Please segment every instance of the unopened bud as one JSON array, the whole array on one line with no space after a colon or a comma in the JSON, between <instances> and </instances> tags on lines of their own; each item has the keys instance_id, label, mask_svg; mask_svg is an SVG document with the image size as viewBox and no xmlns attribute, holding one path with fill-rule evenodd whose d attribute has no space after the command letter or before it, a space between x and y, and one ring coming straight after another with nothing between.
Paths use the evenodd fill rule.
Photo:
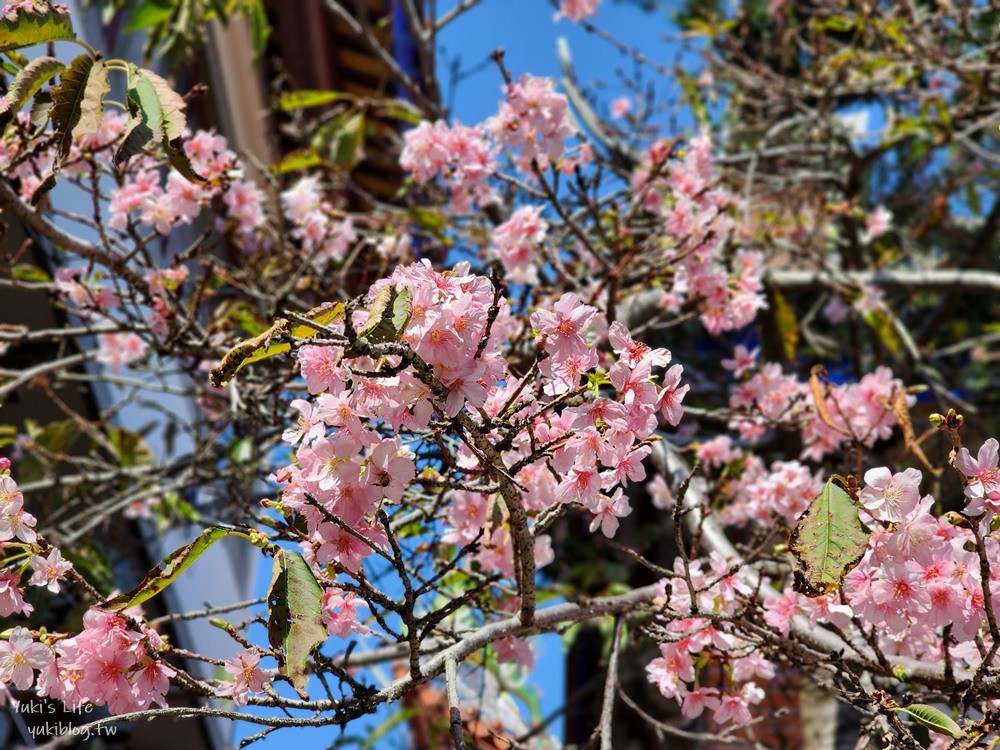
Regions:
<instances>
[{"instance_id":1,"label":"unopened bud","mask_svg":"<svg viewBox=\"0 0 1000 750\"><path fill-rule=\"evenodd\" d=\"M261 547L266 547L270 546L270 541L267 534L255 529L250 529L248 532L249 540L254 546Z\"/></svg>"},{"instance_id":2,"label":"unopened bud","mask_svg":"<svg viewBox=\"0 0 1000 750\"><path fill-rule=\"evenodd\" d=\"M929 417L929 421L932 426L939 429L946 425L946 417L938 413L932 413Z\"/></svg>"},{"instance_id":3,"label":"unopened bud","mask_svg":"<svg viewBox=\"0 0 1000 750\"><path fill-rule=\"evenodd\" d=\"M969 523L965 517L954 511L950 511L945 514L945 518L952 526L963 526L968 527Z\"/></svg>"},{"instance_id":4,"label":"unopened bud","mask_svg":"<svg viewBox=\"0 0 1000 750\"><path fill-rule=\"evenodd\" d=\"M789 548L787 544L779 544L774 547L775 554L782 555L788 552Z\"/></svg>"},{"instance_id":5,"label":"unopened bud","mask_svg":"<svg viewBox=\"0 0 1000 750\"><path fill-rule=\"evenodd\" d=\"M993 532L1000 528L1000 517L994 516L990 522L990 531Z\"/></svg>"},{"instance_id":6,"label":"unopened bud","mask_svg":"<svg viewBox=\"0 0 1000 750\"><path fill-rule=\"evenodd\" d=\"M971 540L967 540L963 545L963 550L967 552L974 552L976 549L975 541Z\"/></svg>"},{"instance_id":7,"label":"unopened bud","mask_svg":"<svg viewBox=\"0 0 1000 750\"><path fill-rule=\"evenodd\" d=\"M227 631L227 632L231 630L231 625L225 621L219 618L210 618L208 621L210 625L221 629Z\"/></svg>"},{"instance_id":8,"label":"unopened bud","mask_svg":"<svg viewBox=\"0 0 1000 750\"><path fill-rule=\"evenodd\" d=\"M10 459L6 457L0 457L0 471L5 471L9 469L11 465Z\"/></svg>"}]
</instances>

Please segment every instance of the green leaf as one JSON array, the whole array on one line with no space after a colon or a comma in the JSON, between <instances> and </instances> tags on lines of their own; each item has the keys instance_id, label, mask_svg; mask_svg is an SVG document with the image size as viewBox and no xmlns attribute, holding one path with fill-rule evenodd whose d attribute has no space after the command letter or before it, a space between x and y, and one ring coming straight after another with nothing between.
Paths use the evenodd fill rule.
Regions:
<instances>
[{"instance_id":1,"label":"green leaf","mask_svg":"<svg viewBox=\"0 0 1000 750\"><path fill-rule=\"evenodd\" d=\"M372 345L399 341L412 315L412 297L408 289L404 287L397 289L395 285L388 284L382 287L376 294L369 311L370 315L364 324L358 328L357 333L359 337L367 338Z\"/></svg>"},{"instance_id":2,"label":"green leaf","mask_svg":"<svg viewBox=\"0 0 1000 750\"><path fill-rule=\"evenodd\" d=\"M93 123L94 96L98 98L96 107L100 108L100 100L107 91L107 82L103 62L84 54L75 58L71 64L61 72L59 84L51 90L52 106L49 113L55 133L56 156L51 168L33 194L30 201L32 205L37 205L46 194L54 187L64 161L68 158L75 134L83 133L82 127L90 127ZM92 73L97 70L95 82L91 82ZM86 111L87 119L82 120Z\"/></svg>"},{"instance_id":3,"label":"green leaf","mask_svg":"<svg viewBox=\"0 0 1000 750\"><path fill-rule=\"evenodd\" d=\"M292 152L285 157L276 165L271 168L273 172L281 174L297 171L302 171L322 164L322 158L315 152L300 149Z\"/></svg>"},{"instance_id":4,"label":"green leaf","mask_svg":"<svg viewBox=\"0 0 1000 750\"><path fill-rule=\"evenodd\" d=\"M252 443L249 438L241 438L233 443L230 447L229 452L230 459L237 465L242 465L248 463L251 459L253 455Z\"/></svg>"},{"instance_id":5,"label":"green leaf","mask_svg":"<svg viewBox=\"0 0 1000 750\"><path fill-rule=\"evenodd\" d=\"M228 383L237 372L248 364L266 359L290 350L290 344L284 341L270 342L286 332L296 339L308 339L319 333L315 328L302 324L292 326L285 318L279 318L271 327L257 336L233 347L225 356L218 367L211 370L211 381L218 387ZM343 317L344 308L342 303L326 303L306 313L305 317L319 325L326 326Z\"/></svg>"},{"instance_id":6,"label":"green leaf","mask_svg":"<svg viewBox=\"0 0 1000 750\"><path fill-rule=\"evenodd\" d=\"M147 144L154 140L155 134L150 125L149 117L142 108L141 103L133 89L129 89L127 93L127 103L130 115L123 139L113 158L114 166L119 166L134 156L141 154Z\"/></svg>"},{"instance_id":7,"label":"green leaf","mask_svg":"<svg viewBox=\"0 0 1000 750\"><path fill-rule=\"evenodd\" d=\"M957 740L966 737L966 733L961 728L950 716L933 706L925 704L912 704L905 707L897 707L893 709L907 714L914 718L918 723L930 730L950 737Z\"/></svg>"},{"instance_id":8,"label":"green leaf","mask_svg":"<svg viewBox=\"0 0 1000 750\"><path fill-rule=\"evenodd\" d=\"M448 223L443 213L436 209L417 206L410 209L409 214L418 227L427 231L439 239L443 237Z\"/></svg>"},{"instance_id":9,"label":"green leaf","mask_svg":"<svg viewBox=\"0 0 1000 750\"><path fill-rule=\"evenodd\" d=\"M130 116L123 141L113 159L116 166L141 152L149 143L163 143L168 159L173 167L191 182L205 182L204 178L195 172L183 149L181 138L186 124L185 102L167 81L152 71L130 64L129 68L127 97Z\"/></svg>"},{"instance_id":10,"label":"green leaf","mask_svg":"<svg viewBox=\"0 0 1000 750\"><path fill-rule=\"evenodd\" d=\"M235 535L246 536L240 531L219 527L210 527L202 532L193 542L173 552L162 560L157 567L149 571L140 584L129 592L118 595L100 604L101 609L118 612L142 603L155 596L176 580L178 576L201 556L213 544L226 536Z\"/></svg>"},{"instance_id":11,"label":"green leaf","mask_svg":"<svg viewBox=\"0 0 1000 750\"><path fill-rule=\"evenodd\" d=\"M854 29L857 23L855 19L842 16L831 16L823 20L823 26L829 30L843 33Z\"/></svg>"},{"instance_id":12,"label":"green leaf","mask_svg":"<svg viewBox=\"0 0 1000 750\"><path fill-rule=\"evenodd\" d=\"M300 91L285 92L279 97L278 108L283 111L291 111L324 105L345 99L354 99L350 95L343 92L324 90L298 90Z\"/></svg>"},{"instance_id":13,"label":"green leaf","mask_svg":"<svg viewBox=\"0 0 1000 750\"><path fill-rule=\"evenodd\" d=\"M790 537L789 547L803 570L796 572L796 589L808 596L817 596L839 589L843 576L857 565L865 551L870 532L860 521L857 508L848 494L830 479L799 520Z\"/></svg>"},{"instance_id":14,"label":"green leaf","mask_svg":"<svg viewBox=\"0 0 1000 750\"><path fill-rule=\"evenodd\" d=\"M40 283L48 283L52 280L50 275L43 269L31 264L23 263L18 263L11 268L10 273L12 278L22 281Z\"/></svg>"},{"instance_id":15,"label":"green leaf","mask_svg":"<svg viewBox=\"0 0 1000 750\"><path fill-rule=\"evenodd\" d=\"M379 103L379 113L386 117L398 120L409 124L418 125L423 119L422 115L411 103L401 99L389 99Z\"/></svg>"},{"instance_id":16,"label":"green leaf","mask_svg":"<svg viewBox=\"0 0 1000 750\"><path fill-rule=\"evenodd\" d=\"M331 156L336 164L350 170L356 165L365 134L365 118L361 112L354 114L345 121L342 127L337 133L331 149Z\"/></svg>"},{"instance_id":17,"label":"green leaf","mask_svg":"<svg viewBox=\"0 0 1000 750\"><path fill-rule=\"evenodd\" d=\"M90 76L97 61L89 55L84 54L75 58L67 69L61 73L59 85L52 89L53 108L50 115L56 132L56 146L59 160L64 160L68 157L73 139L74 131L81 119L83 103L86 97Z\"/></svg>"},{"instance_id":18,"label":"green leaf","mask_svg":"<svg viewBox=\"0 0 1000 750\"><path fill-rule=\"evenodd\" d=\"M323 591L301 553L278 549L275 555L271 583L268 593L269 618L267 623L269 642L272 648L284 650L284 657L278 672L287 679L303 699L309 698L304 689L308 681L306 669L309 654L327 639L327 630L323 622L321 602Z\"/></svg>"},{"instance_id":19,"label":"green leaf","mask_svg":"<svg viewBox=\"0 0 1000 750\"><path fill-rule=\"evenodd\" d=\"M183 147L183 140L180 138L172 140L165 140L163 145L169 161L172 167L185 178L194 183L205 183L208 181L204 177L196 172L187 155Z\"/></svg>"},{"instance_id":20,"label":"green leaf","mask_svg":"<svg viewBox=\"0 0 1000 750\"><path fill-rule=\"evenodd\" d=\"M47 10L43 12L17 12L0 15L0 52L16 49L47 42L75 38L68 10Z\"/></svg>"},{"instance_id":21,"label":"green leaf","mask_svg":"<svg viewBox=\"0 0 1000 750\"><path fill-rule=\"evenodd\" d=\"M903 345L896 328L891 318L882 310L876 309L864 315L864 319L867 323L879 337L884 345L895 355L899 355L902 349Z\"/></svg>"},{"instance_id":22,"label":"green leaf","mask_svg":"<svg viewBox=\"0 0 1000 750\"><path fill-rule=\"evenodd\" d=\"M27 102L50 79L65 68L64 64L52 57L42 56L31 61L24 69L19 72L11 83L7 93L0 101L0 137L5 132L7 127L14 117Z\"/></svg>"},{"instance_id":23,"label":"green leaf","mask_svg":"<svg viewBox=\"0 0 1000 750\"><path fill-rule=\"evenodd\" d=\"M784 351L785 356L788 361L794 361L796 357L796 350L799 339L799 325L794 310L784 295L776 288L772 288L769 293L770 300L773 304L775 321Z\"/></svg>"},{"instance_id":24,"label":"green leaf","mask_svg":"<svg viewBox=\"0 0 1000 750\"><path fill-rule=\"evenodd\" d=\"M176 0L144 0L133 12L125 29L128 32L141 31L165 22L171 18L177 6Z\"/></svg>"},{"instance_id":25,"label":"green leaf","mask_svg":"<svg viewBox=\"0 0 1000 750\"><path fill-rule=\"evenodd\" d=\"M266 49L271 30L267 20L266 11L262 0L252 0L252 4L248 12L251 35L251 42L253 57L254 61L258 61Z\"/></svg>"}]
</instances>

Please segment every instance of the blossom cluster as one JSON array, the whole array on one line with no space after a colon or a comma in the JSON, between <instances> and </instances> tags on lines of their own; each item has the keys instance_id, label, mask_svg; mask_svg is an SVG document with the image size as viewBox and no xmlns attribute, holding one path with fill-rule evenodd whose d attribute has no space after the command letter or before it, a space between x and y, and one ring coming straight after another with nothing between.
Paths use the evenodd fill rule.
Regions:
<instances>
[{"instance_id":1,"label":"blossom cluster","mask_svg":"<svg viewBox=\"0 0 1000 750\"><path fill-rule=\"evenodd\" d=\"M869 448L877 441L889 438L897 422L892 403L904 389L902 383L889 368L882 366L864 376L857 383L831 384L824 398L823 411L833 425L827 423L814 403L809 385L800 381L796 375L783 372L780 365L774 362L765 364L732 388L729 403L739 413L730 424L747 442L756 443L770 426L781 424L800 426L803 443L802 458L819 460L841 448L847 442L853 440ZM908 395L905 402L911 406L915 399Z\"/></svg>"},{"instance_id":2,"label":"blossom cluster","mask_svg":"<svg viewBox=\"0 0 1000 750\"><path fill-rule=\"evenodd\" d=\"M1000 565L1000 546L990 530L991 513L980 501L978 484L983 473L996 470L996 440L991 439L984 445L978 461L963 447L954 465L965 477L968 502L963 512L967 523L932 514L935 498L920 495L921 472L911 468L895 473L882 466L866 472L860 498L863 519L872 530L863 558L843 578L844 603L831 606L825 597L810 600L788 589L765 604L767 622L787 638L792 618L807 613L813 626L819 620L844 628L854 617L874 628L879 647L886 655L906 656L932 664L943 664L945 628L949 630L951 658L959 665L977 669L984 655L975 642L988 642L985 589L990 591L995 614L999 614L1000 577L995 573ZM984 586L975 536L968 524L978 524L990 575Z\"/></svg>"},{"instance_id":3,"label":"blossom cluster","mask_svg":"<svg viewBox=\"0 0 1000 750\"><path fill-rule=\"evenodd\" d=\"M457 211L465 211L472 205L482 206L495 198L488 180L499 168L497 157L501 148L509 150L516 167L532 180L535 165L542 170L559 162L565 151L565 141L576 133L570 123L567 98L556 91L553 79L524 74L520 79L505 86L498 113L483 124L470 127L457 123L450 126L443 121L424 122L406 133L400 163L418 183L425 184L440 176L449 188L452 205Z\"/></svg>"},{"instance_id":4,"label":"blossom cluster","mask_svg":"<svg viewBox=\"0 0 1000 750\"><path fill-rule=\"evenodd\" d=\"M489 279L469 274L466 264L441 273L426 263L398 267L390 278L373 286L370 299L387 285L412 300L412 316L397 337L431 372L416 368L392 350L380 356L353 348L344 321L332 324L335 332L344 332L344 345L303 345L297 353L310 398L291 401L298 420L283 436L295 448L295 462L275 474L283 486L280 508L303 518L308 536L303 549L323 577L330 570L358 575L364 558L388 547L385 530L378 520L378 509L402 501L410 484L424 480L456 485L447 495L445 543L466 545L486 534L471 559L484 568L512 577L516 566L510 523L492 521L496 490L476 491L476 480L493 472L470 433L504 445L499 458L521 491L519 497L530 517L561 504L580 506L592 514L591 529L613 537L620 520L632 511L622 489L630 482L645 479L643 462L660 413L671 426L679 423L687 386L681 384L682 366L670 364L670 353L635 341L621 323L612 324L608 337L616 358L606 376L597 375L599 361L591 328L598 311L572 294L563 295L550 309L538 309L530 316L540 358L528 378L510 372L505 342L521 330L503 298L497 298ZM429 436L433 420L458 420L467 437L454 445L452 458L440 464L432 461L417 478L416 455L441 442ZM350 596L330 595L330 632L349 632L354 618L343 618ZM594 394L576 404L553 408L559 401L592 393L589 382L598 376L614 388L615 396ZM541 566L553 558L547 534L535 537L535 562ZM354 312L353 330L364 325L367 311Z\"/></svg>"},{"instance_id":5,"label":"blossom cluster","mask_svg":"<svg viewBox=\"0 0 1000 750\"><path fill-rule=\"evenodd\" d=\"M504 87L505 99L501 101L499 112L486 123L486 127L497 143L511 151L515 156L515 162L521 172L531 175L534 164L543 169L557 163L563 154L565 141L576 133L570 122L568 115L568 99L555 90L554 79L524 74L516 81L510 83Z\"/></svg>"},{"instance_id":6,"label":"blossom cluster","mask_svg":"<svg viewBox=\"0 0 1000 750\"><path fill-rule=\"evenodd\" d=\"M657 142L650 147L632 178L635 200L645 209L662 217L665 245L674 256L670 264L677 266L670 288L665 292L661 304L668 312L678 312L688 301L697 301L705 328L713 334L739 329L751 323L759 310L766 306L763 290L763 255L740 249L730 263L725 261L723 251L737 224L728 210L737 203L736 197L724 187L716 184L710 138L702 135L692 139L680 159L673 159L668 142Z\"/></svg>"},{"instance_id":7,"label":"blossom cluster","mask_svg":"<svg viewBox=\"0 0 1000 750\"><path fill-rule=\"evenodd\" d=\"M112 712L119 713L146 708L152 703L165 705L165 695L175 670L162 662L158 654L167 647L156 631L144 625L137 625L128 614L112 614L91 608L83 617L83 631L73 637L53 639L36 636L26 627L14 627L5 641L0 641L0 690L5 691L8 683L23 691L35 686L39 695L60 700L71 708L87 703L107 705ZM8 461L3 458L0 479L0 555L18 550L27 551L28 565L33 571L29 584L59 594L61 581L73 568L56 547L48 547L48 555L42 553L44 542L34 530L35 519L23 509L23 495L7 471ZM19 575L11 566L0 567L0 617L18 614L28 617L34 608L24 600Z\"/></svg>"},{"instance_id":8,"label":"blossom cluster","mask_svg":"<svg viewBox=\"0 0 1000 750\"><path fill-rule=\"evenodd\" d=\"M310 258L320 272L330 260L342 261L357 239L351 218L347 217L341 220L334 220L332 205L322 197L317 177L306 177L296 182L293 186L282 193L281 200L284 214L292 226L291 236L301 241L303 250Z\"/></svg>"},{"instance_id":9,"label":"blossom cluster","mask_svg":"<svg viewBox=\"0 0 1000 750\"><path fill-rule=\"evenodd\" d=\"M492 197L492 192L488 185L488 179L500 165L496 160L496 148L488 139L482 126L469 127L458 123L451 126L440 120L433 123L423 122L405 135L405 146L400 158L400 165L412 173L413 179L422 184L429 182L439 175L445 180L451 194L451 200L457 210L466 210L472 205L485 205Z\"/></svg>"},{"instance_id":10,"label":"blossom cluster","mask_svg":"<svg viewBox=\"0 0 1000 750\"><path fill-rule=\"evenodd\" d=\"M665 697L676 699L685 718L697 718L708 708L717 723L743 725L751 721L750 707L762 701L765 693L758 683L770 681L776 675L776 665L761 654L756 645L728 631L724 624L726 618L737 616L746 599L753 595L754 588L745 569L734 571L720 554L713 553L708 561L691 560L686 573L681 559L674 560L675 579L664 579L657 585L658 593L654 603L662 607L660 653L647 667L647 677ZM703 684L699 677L702 667L711 661L725 665L723 684L717 687Z\"/></svg>"}]
</instances>

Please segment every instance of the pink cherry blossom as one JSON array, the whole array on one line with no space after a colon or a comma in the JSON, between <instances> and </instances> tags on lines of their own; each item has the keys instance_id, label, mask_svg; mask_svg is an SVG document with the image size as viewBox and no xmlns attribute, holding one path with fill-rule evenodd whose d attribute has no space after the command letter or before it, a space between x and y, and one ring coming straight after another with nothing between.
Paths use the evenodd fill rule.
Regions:
<instances>
[{"instance_id":1,"label":"pink cherry blossom","mask_svg":"<svg viewBox=\"0 0 1000 750\"><path fill-rule=\"evenodd\" d=\"M869 243L877 237L887 232L891 227L893 215L890 211L883 206L879 206L867 216L865 229L861 238L862 242Z\"/></svg>"},{"instance_id":2,"label":"pink cherry blossom","mask_svg":"<svg viewBox=\"0 0 1000 750\"><path fill-rule=\"evenodd\" d=\"M23 592L19 586L20 576L12 570L7 568L0 568L0 617L7 617L13 614L21 614L28 617L33 611L33 606L23 600Z\"/></svg>"},{"instance_id":3,"label":"pink cherry blossom","mask_svg":"<svg viewBox=\"0 0 1000 750\"><path fill-rule=\"evenodd\" d=\"M749 351L744 345L737 345L734 350L733 359L722 359L721 364L724 368L733 372L733 377L737 379L741 378L745 372L755 366L760 351L759 347Z\"/></svg>"},{"instance_id":4,"label":"pink cherry blossom","mask_svg":"<svg viewBox=\"0 0 1000 750\"><path fill-rule=\"evenodd\" d=\"M591 16L595 15L600 4L601 0L562 0L558 10L553 19L557 21L563 18L575 22L579 22Z\"/></svg>"},{"instance_id":5,"label":"pink cherry blossom","mask_svg":"<svg viewBox=\"0 0 1000 750\"><path fill-rule=\"evenodd\" d=\"M968 480L965 489L965 495L971 499L968 510L972 513L981 512L986 505L994 509L1000 508L1000 469L998 469L998 441L994 438L990 438L980 448L976 459L972 458L968 449L964 447L960 449L955 459L955 466Z\"/></svg>"},{"instance_id":6,"label":"pink cherry blossom","mask_svg":"<svg viewBox=\"0 0 1000 750\"><path fill-rule=\"evenodd\" d=\"M597 311L594 307L582 303L579 297L573 293L565 293L555 304L551 310L541 309L535 311L531 316L531 324L543 337L543 347L558 359L575 354L584 354L587 350L587 343L584 336Z\"/></svg>"},{"instance_id":7,"label":"pink cherry blossom","mask_svg":"<svg viewBox=\"0 0 1000 750\"><path fill-rule=\"evenodd\" d=\"M217 696L231 698L236 705L241 706L247 705L249 698L249 693L262 693L264 686L273 678L273 670L258 667L261 657L260 651L254 648L244 650L236 656L226 661L225 670L235 678L230 682L223 682L216 691Z\"/></svg>"},{"instance_id":8,"label":"pink cherry blossom","mask_svg":"<svg viewBox=\"0 0 1000 750\"><path fill-rule=\"evenodd\" d=\"M601 495L596 505L593 509L594 517L590 526L590 531L593 532L599 527L604 536L610 538L615 537L619 524L619 518L626 516L631 513L631 508L621 489L618 489L613 496Z\"/></svg>"},{"instance_id":9,"label":"pink cherry blossom","mask_svg":"<svg viewBox=\"0 0 1000 750\"><path fill-rule=\"evenodd\" d=\"M867 486L860 493L860 503L879 520L892 523L898 522L915 508L920 498L919 485L922 479L921 471L910 467L903 472L894 474L885 467L868 470L863 477Z\"/></svg>"},{"instance_id":10,"label":"pink cherry blossom","mask_svg":"<svg viewBox=\"0 0 1000 750\"><path fill-rule=\"evenodd\" d=\"M662 413L668 424L675 426L679 424L683 415L682 401L690 388L689 384L680 385L680 380L683 373L683 365L675 364L668 369L663 382L663 387L659 394L656 409Z\"/></svg>"},{"instance_id":11,"label":"pink cherry blossom","mask_svg":"<svg viewBox=\"0 0 1000 750\"><path fill-rule=\"evenodd\" d=\"M73 566L70 562L64 561L58 549L52 549L47 557L35 556L30 561L33 573L28 585L45 586L53 593L58 593L60 589L59 582Z\"/></svg>"},{"instance_id":12,"label":"pink cherry blossom","mask_svg":"<svg viewBox=\"0 0 1000 750\"><path fill-rule=\"evenodd\" d=\"M632 101L630 97L626 96L621 96L612 101L610 107L611 116L616 119L620 119L626 116L632 109Z\"/></svg>"},{"instance_id":13,"label":"pink cherry blossom","mask_svg":"<svg viewBox=\"0 0 1000 750\"><path fill-rule=\"evenodd\" d=\"M337 395L344 390L344 382L342 373L338 365L340 358L340 347L312 346L304 346L297 352L302 374L306 381L309 392L314 395L325 392Z\"/></svg>"},{"instance_id":14,"label":"pink cherry blossom","mask_svg":"<svg viewBox=\"0 0 1000 750\"><path fill-rule=\"evenodd\" d=\"M324 591L322 602L323 619L330 634L343 638L347 638L353 634L366 635L370 633L369 629L360 622L359 608L369 606L363 599L358 599L353 592L345 592L332 588Z\"/></svg>"},{"instance_id":15,"label":"pink cherry blossom","mask_svg":"<svg viewBox=\"0 0 1000 750\"><path fill-rule=\"evenodd\" d=\"M11 683L20 690L28 690L34 682L34 670L43 669L53 661L53 654L47 646L34 640L29 629L22 627L14 627L8 639L0 642L0 681Z\"/></svg>"}]
</instances>

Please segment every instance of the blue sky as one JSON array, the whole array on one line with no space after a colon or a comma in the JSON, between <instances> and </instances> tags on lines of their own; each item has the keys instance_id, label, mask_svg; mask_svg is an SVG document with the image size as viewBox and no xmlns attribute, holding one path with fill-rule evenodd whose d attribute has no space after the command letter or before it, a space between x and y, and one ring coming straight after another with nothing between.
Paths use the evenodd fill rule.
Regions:
<instances>
[{"instance_id":1,"label":"blue sky","mask_svg":"<svg viewBox=\"0 0 1000 750\"><path fill-rule=\"evenodd\" d=\"M569 42L580 83L594 93L603 107L622 93L615 71L619 68L627 75L634 74L635 64L607 42L567 21L553 22L553 9L546 0L487 0L450 26L440 39L439 68L443 91L448 92L450 63L458 57L462 71L472 70L486 61L493 49L504 48L506 65L515 77L526 72L539 76L562 77L556 53L556 39L562 35ZM605 0L594 22L624 43L638 48L655 62L671 68L677 61L679 44L663 37L671 31L667 10L648 13L631 6ZM501 78L495 64L484 64L481 70L458 84L453 101L453 117L467 124L477 123L496 112L501 93ZM558 635L547 635L534 640L538 660L532 682L541 690L541 714L546 715L562 706L564 669L562 648ZM307 747L326 748L340 734L336 726L319 729L281 729L253 746L270 750ZM348 726L347 734L366 736L388 716L386 712ZM406 735L397 733L375 744L375 749L407 747ZM670 84L645 70L643 80L655 83L659 93ZM258 573L259 590L266 590L271 573L263 568ZM247 737L260 728L245 724L238 726L237 737ZM557 737L561 737L562 723L558 720L550 729ZM697 64L697 58L689 55L685 61L689 68ZM440 13L451 5L442 1Z\"/></svg>"}]
</instances>

